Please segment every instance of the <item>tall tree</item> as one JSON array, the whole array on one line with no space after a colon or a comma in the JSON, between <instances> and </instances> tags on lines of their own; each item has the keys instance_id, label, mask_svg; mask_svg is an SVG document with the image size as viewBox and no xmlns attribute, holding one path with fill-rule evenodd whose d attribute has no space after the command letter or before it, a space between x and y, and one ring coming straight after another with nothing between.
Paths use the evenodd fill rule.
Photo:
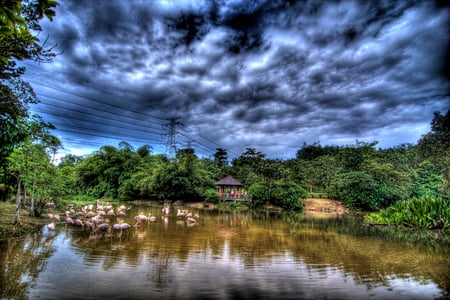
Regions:
<instances>
[{"instance_id":1,"label":"tall tree","mask_svg":"<svg viewBox=\"0 0 450 300\"><path fill-rule=\"evenodd\" d=\"M228 165L228 154L226 150L222 148L216 148L216 151L214 155L214 161L219 167Z\"/></svg>"},{"instance_id":2,"label":"tall tree","mask_svg":"<svg viewBox=\"0 0 450 300\"><path fill-rule=\"evenodd\" d=\"M49 61L56 55L51 48L46 48L45 41L41 43L38 37L42 29L39 23L45 16L51 21L55 14L54 8L59 4L53 0L10 0L1 2L0 11L0 145L0 166L4 181L6 176L7 163L6 159L18 144L26 139L28 135L26 124L29 117L28 105L39 102L30 85L19 78L25 72L25 68L18 66L17 62L22 60Z\"/></svg>"},{"instance_id":3,"label":"tall tree","mask_svg":"<svg viewBox=\"0 0 450 300\"><path fill-rule=\"evenodd\" d=\"M418 142L418 152L421 157L430 161L434 167L444 178L445 182L443 190L443 194L450 195L450 108L444 116L439 112L435 112L434 117L431 123L431 131L422 137Z\"/></svg>"},{"instance_id":4,"label":"tall tree","mask_svg":"<svg viewBox=\"0 0 450 300\"><path fill-rule=\"evenodd\" d=\"M37 191L36 182L39 176L44 176L43 170L47 170L50 163L46 150L47 148L56 148L60 145L60 141L55 137L50 134L49 130L54 128L50 123L46 123L39 116L33 116L32 120L26 124L26 131L28 135L25 141L21 142L8 157L8 171L16 180L17 189L14 215L12 220L15 224L20 222L21 190L23 186L25 193L27 184L30 184L33 192L32 196L33 198ZM34 212L34 203L32 203L31 211Z\"/></svg>"}]
</instances>

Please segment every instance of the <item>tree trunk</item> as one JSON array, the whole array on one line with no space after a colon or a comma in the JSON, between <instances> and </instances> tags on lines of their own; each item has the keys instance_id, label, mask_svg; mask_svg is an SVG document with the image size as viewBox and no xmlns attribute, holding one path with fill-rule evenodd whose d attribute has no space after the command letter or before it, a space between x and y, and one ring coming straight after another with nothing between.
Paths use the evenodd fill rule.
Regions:
<instances>
[{"instance_id":1,"label":"tree trunk","mask_svg":"<svg viewBox=\"0 0 450 300\"><path fill-rule=\"evenodd\" d=\"M35 201L34 197L35 191L35 184L36 172L36 168L34 171L34 178L32 182L32 192L31 196L29 212L30 216L35 216L35 209L34 211Z\"/></svg>"},{"instance_id":2,"label":"tree trunk","mask_svg":"<svg viewBox=\"0 0 450 300\"><path fill-rule=\"evenodd\" d=\"M17 189L15 205L15 209L13 219L13 223L15 224L19 224L20 222L20 216L21 198L21 189L22 181L20 177L17 180Z\"/></svg>"},{"instance_id":3,"label":"tree trunk","mask_svg":"<svg viewBox=\"0 0 450 300\"><path fill-rule=\"evenodd\" d=\"M25 182L23 185L23 190L24 196L22 200L22 206L25 207L26 207L27 203L27 186Z\"/></svg>"}]
</instances>

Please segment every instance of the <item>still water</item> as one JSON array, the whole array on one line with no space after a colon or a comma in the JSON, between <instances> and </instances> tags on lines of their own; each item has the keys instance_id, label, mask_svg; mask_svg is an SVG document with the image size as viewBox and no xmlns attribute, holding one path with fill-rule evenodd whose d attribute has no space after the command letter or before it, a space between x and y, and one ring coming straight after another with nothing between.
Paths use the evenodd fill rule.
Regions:
<instances>
[{"instance_id":1,"label":"still water","mask_svg":"<svg viewBox=\"0 0 450 300\"><path fill-rule=\"evenodd\" d=\"M57 222L55 231L49 231L45 226L40 232L22 237L0 241L0 298L6 299L296 299L448 299L450 290L450 251L448 247L404 242L376 233L375 229L364 226L354 217L320 219L294 214L243 211L231 212L189 209L195 216L197 223L187 223L184 217L177 217L174 207L167 218L162 217L161 207L135 205L128 210L122 221L135 225L133 217L139 213L156 215L156 221L126 230L109 233L97 233L84 228ZM118 223L114 217L110 219L111 224Z\"/></svg>"}]
</instances>

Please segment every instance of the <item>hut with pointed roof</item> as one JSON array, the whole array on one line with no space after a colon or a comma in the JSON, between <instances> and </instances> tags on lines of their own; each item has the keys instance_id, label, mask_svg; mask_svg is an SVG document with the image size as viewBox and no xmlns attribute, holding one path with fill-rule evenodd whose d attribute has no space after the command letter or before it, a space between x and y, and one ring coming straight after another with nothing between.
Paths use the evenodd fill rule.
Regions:
<instances>
[{"instance_id":1,"label":"hut with pointed roof","mask_svg":"<svg viewBox=\"0 0 450 300\"><path fill-rule=\"evenodd\" d=\"M215 183L218 187L219 199L222 200L245 201L251 200L251 195L248 195L243 188L243 184L241 183L231 175L229 175L224 178L220 180Z\"/></svg>"}]
</instances>

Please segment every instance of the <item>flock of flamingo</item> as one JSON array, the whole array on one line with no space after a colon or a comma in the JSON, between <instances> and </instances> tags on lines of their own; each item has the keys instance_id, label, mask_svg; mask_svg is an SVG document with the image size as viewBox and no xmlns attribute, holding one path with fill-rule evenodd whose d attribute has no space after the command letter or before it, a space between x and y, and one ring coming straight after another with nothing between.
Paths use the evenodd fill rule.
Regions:
<instances>
[{"instance_id":1,"label":"flock of flamingo","mask_svg":"<svg viewBox=\"0 0 450 300\"><path fill-rule=\"evenodd\" d=\"M147 214L149 215L139 214L134 217L135 224L131 225L123 221L123 217L127 216L127 211L131 208L127 208L124 204L116 208L111 205L101 205L97 199L96 205L91 204L84 206L80 209L76 210L72 207L62 214L53 214L51 209L48 214L48 218L51 219L51 223L47 224L46 226L49 231L54 231L56 227L55 221L69 225L79 226L97 232L110 232L121 231L134 227L142 226L148 224L157 220L156 216L151 215L151 213ZM194 224L198 221L194 218L199 218L198 214L183 210L178 209L176 215L177 218L188 224ZM162 210L162 214L161 218L166 222L170 212L170 205L165 204ZM117 223L111 224L111 220L116 220ZM65 222L60 219L65 218Z\"/></svg>"}]
</instances>

